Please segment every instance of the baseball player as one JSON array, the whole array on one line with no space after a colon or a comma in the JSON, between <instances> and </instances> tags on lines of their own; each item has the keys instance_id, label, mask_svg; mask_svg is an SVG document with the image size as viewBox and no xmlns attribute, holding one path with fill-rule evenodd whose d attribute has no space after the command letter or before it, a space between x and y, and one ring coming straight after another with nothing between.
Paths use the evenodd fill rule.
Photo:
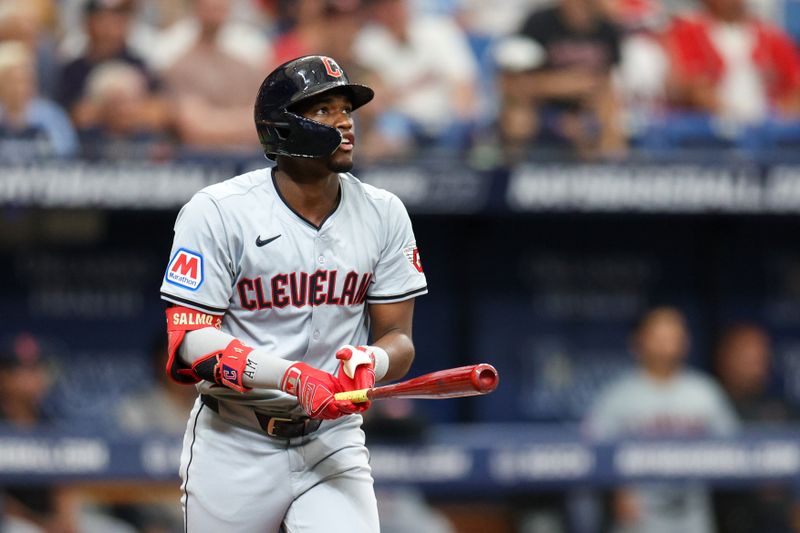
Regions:
<instances>
[{"instance_id":1,"label":"baseball player","mask_svg":"<svg viewBox=\"0 0 800 533\"><path fill-rule=\"evenodd\" d=\"M201 190L184 206L177 218L171 256L161 287L162 298L168 302L169 375L182 383L196 383L200 393L187 425L181 461L182 499L186 531L370 533L380 531L372 479L360 413L370 405L334 400L335 392L369 387L376 381L401 378L415 357L411 334L414 298L428 291L408 214L397 196L362 183L351 174L355 141L352 112L374 98L371 88L350 83L344 71L328 56L304 56L277 67L262 83L255 104L255 125L267 157L276 161L275 167L253 171Z\"/></svg>"},{"instance_id":2,"label":"baseball player","mask_svg":"<svg viewBox=\"0 0 800 533\"><path fill-rule=\"evenodd\" d=\"M657 438L677 438L695 436L726 436L735 432L738 425L733 409L719 385L701 373L684 367L690 343L688 328L683 314L673 307L657 307L646 312L640 320L632 335L632 343L640 369L625 374L611 384L599 397L587 418L587 428L598 439ZM700 483L688 481L681 484L646 482L618 488L612 497L613 533L712 533L715 529L709 491Z\"/></svg>"}]
</instances>

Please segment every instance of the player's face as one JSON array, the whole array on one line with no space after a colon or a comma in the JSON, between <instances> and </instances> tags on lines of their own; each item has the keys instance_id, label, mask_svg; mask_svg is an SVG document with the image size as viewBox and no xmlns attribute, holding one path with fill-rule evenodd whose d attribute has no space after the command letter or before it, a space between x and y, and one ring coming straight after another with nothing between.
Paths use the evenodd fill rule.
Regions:
<instances>
[{"instance_id":1,"label":"player's face","mask_svg":"<svg viewBox=\"0 0 800 533\"><path fill-rule=\"evenodd\" d=\"M734 389L730 392L736 393L753 394L761 391L769 380L771 351L769 341L765 335L758 331L743 331L734 337L721 355L720 368L720 373L728 389Z\"/></svg>"},{"instance_id":2,"label":"player's face","mask_svg":"<svg viewBox=\"0 0 800 533\"><path fill-rule=\"evenodd\" d=\"M638 351L644 366L657 371L664 371L678 367L687 354L688 346L688 337L683 321L665 314L665 315L652 318L643 328L639 335L638 342Z\"/></svg>"},{"instance_id":3,"label":"player's face","mask_svg":"<svg viewBox=\"0 0 800 533\"><path fill-rule=\"evenodd\" d=\"M328 166L332 172L346 172L352 169L353 163L353 154L355 142L354 128L352 116L352 104L347 96L335 93L322 95L318 98L311 99L298 113L307 118L337 129L342 134L342 142L332 155L328 157Z\"/></svg>"},{"instance_id":4,"label":"player's face","mask_svg":"<svg viewBox=\"0 0 800 533\"><path fill-rule=\"evenodd\" d=\"M3 70L2 81L0 84L0 101L6 106L13 109L18 109L26 105L29 100L34 97L36 84L35 73L32 65L27 63L10 66Z\"/></svg>"}]
</instances>

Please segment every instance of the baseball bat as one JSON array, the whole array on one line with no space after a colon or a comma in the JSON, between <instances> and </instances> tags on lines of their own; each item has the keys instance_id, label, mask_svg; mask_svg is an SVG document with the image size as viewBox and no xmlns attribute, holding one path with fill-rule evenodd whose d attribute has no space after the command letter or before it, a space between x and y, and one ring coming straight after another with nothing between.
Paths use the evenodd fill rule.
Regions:
<instances>
[{"instance_id":1,"label":"baseball bat","mask_svg":"<svg viewBox=\"0 0 800 533\"><path fill-rule=\"evenodd\" d=\"M423 399L437 399L476 396L490 393L498 386L499 376L497 370L490 364L484 363L437 371L393 384L364 389L335 393L335 400L349 400L357 403L373 400L396 397Z\"/></svg>"}]
</instances>

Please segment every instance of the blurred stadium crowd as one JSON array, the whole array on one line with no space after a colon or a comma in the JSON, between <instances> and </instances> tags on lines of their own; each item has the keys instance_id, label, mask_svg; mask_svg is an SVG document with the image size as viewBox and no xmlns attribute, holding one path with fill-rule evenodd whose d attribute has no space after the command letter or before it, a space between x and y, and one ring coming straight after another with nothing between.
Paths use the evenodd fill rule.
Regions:
<instances>
[{"instance_id":1,"label":"blurred stadium crowd","mask_svg":"<svg viewBox=\"0 0 800 533\"><path fill-rule=\"evenodd\" d=\"M800 61L793 38L799 29L792 2L777 0L704 0L696 3L677 0L500 0L489 2L477 0L3 0L0 4L0 124L3 142L0 158L13 161L58 157L164 160L186 152L258 153L251 121L253 95L265 73L285 60L310 52L335 56L353 79L375 87L379 98L358 117L361 162L415 154L420 148L467 151L486 164L524 159L532 147L555 149L587 158L621 158L633 147L656 149L702 145L756 148L800 141Z\"/></svg>"},{"instance_id":2,"label":"blurred stadium crowd","mask_svg":"<svg viewBox=\"0 0 800 533\"><path fill-rule=\"evenodd\" d=\"M514 0L0 0L0 164L56 160L157 162L209 157L255 158L261 154L252 120L254 95L264 75L283 61L311 52L334 56L354 80L376 88L375 101L357 112L358 165L414 158L427 151L465 159L479 166L511 165L543 152L577 160L621 160L638 151L712 147L751 151L800 145L800 59L794 38L800 38L800 12L796 0ZM569 404L559 393L581 401L568 418L592 438L729 436L748 424L797 422L798 409L776 390L772 339L760 322L733 323L702 345L707 373L689 369L690 321L676 308L660 307L644 312L627 339L617 335L614 346L629 345L631 354L595 362L597 387L571 387L563 359L542 357L530 387L542 402ZM38 424L77 423L61 413L84 389L101 390L106 403L70 406L92 424L107 416L127 432L143 434L181 434L195 390L167 383L161 370L164 339L153 340L152 366L133 361L77 361L59 368L63 348L29 334L10 337L0 351L0 419L22 432ZM790 487L770 486L710 492L701 485L670 487L652 485L615 488L602 495L560 494L522 501L515 531L726 532L800 532L800 501ZM2 487L4 533L157 532L182 531L175 503L94 509L69 490L48 486ZM455 531L442 517L424 506L415 492L383 493L385 533ZM394 439L423 432L407 404L386 404L372 408L374 434ZM508 273L491 287L501 304L504 289L519 295L518 273ZM439 277L450 276L443 267L450 258L438 257ZM513 322L513 311L506 310L496 321ZM441 293L463 294L441 282ZM785 276L796 290L797 271ZM483 235L499 248L504 239ZM413 527L403 517L417 512ZM451 244L444 229L437 241Z\"/></svg>"}]
</instances>

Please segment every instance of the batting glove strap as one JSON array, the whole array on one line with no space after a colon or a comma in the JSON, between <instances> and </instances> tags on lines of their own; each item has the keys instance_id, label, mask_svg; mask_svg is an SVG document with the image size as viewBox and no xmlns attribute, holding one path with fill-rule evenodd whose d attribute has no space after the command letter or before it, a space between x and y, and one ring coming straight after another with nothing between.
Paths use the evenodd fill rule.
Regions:
<instances>
[{"instance_id":1,"label":"batting glove strap","mask_svg":"<svg viewBox=\"0 0 800 533\"><path fill-rule=\"evenodd\" d=\"M340 377L342 373L350 379L354 379L357 371L360 367L367 368L371 371L374 369L375 359L368 346L361 346L355 347L351 345L343 345L336 353L336 357L340 362Z\"/></svg>"},{"instance_id":2,"label":"batting glove strap","mask_svg":"<svg viewBox=\"0 0 800 533\"><path fill-rule=\"evenodd\" d=\"M290 366L285 372L280 385L281 390L297 397L300 405L309 417L317 419L332 419L340 417L345 413L341 411L335 401L334 394L342 390L341 386L333 375L300 362Z\"/></svg>"},{"instance_id":3,"label":"batting glove strap","mask_svg":"<svg viewBox=\"0 0 800 533\"><path fill-rule=\"evenodd\" d=\"M390 363L388 353L382 348L378 346L367 346L374 360L374 365L375 381L378 382L384 378L388 372Z\"/></svg>"},{"instance_id":4,"label":"batting glove strap","mask_svg":"<svg viewBox=\"0 0 800 533\"><path fill-rule=\"evenodd\" d=\"M253 390L243 385L242 381L247 364L247 356L253 349L234 339L222 352L213 352L196 360L192 366L192 370L199 378L219 384L241 393Z\"/></svg>"},{"instance_id":5,"label":"batting glove strap","mask_svg":"<svg viewBox=\"0 0 800 533\"><path fill-rule=\"evenodd\" d=\"M373 387L376 379L375 372L375 357L371 346L357 346L345 345L336 352L336 357L340 362L337 378L344 391L367 389ZM352 413L358 413L366 411L372 403L367 401L358 403L350 402L340 405L340 409Z\"/></svg>"},{"instance_id":6,"label":"batting glove strap","mask_svg":"<svg viewBox=\"0 0 800 533\"><path fill-rule=\"evenodd\" d=\"M382 347L369 345L354 347L350 345L345 345L337 351L336 356L341 362L341 369L348 378L354 378L359 367L365 365L369 365L369 371L374 374L375 379L369 386L371 387L375 381L379 381L384 378L388 371L389 367L389 357L387 352Z\"/></svg>"}]
</instances>

